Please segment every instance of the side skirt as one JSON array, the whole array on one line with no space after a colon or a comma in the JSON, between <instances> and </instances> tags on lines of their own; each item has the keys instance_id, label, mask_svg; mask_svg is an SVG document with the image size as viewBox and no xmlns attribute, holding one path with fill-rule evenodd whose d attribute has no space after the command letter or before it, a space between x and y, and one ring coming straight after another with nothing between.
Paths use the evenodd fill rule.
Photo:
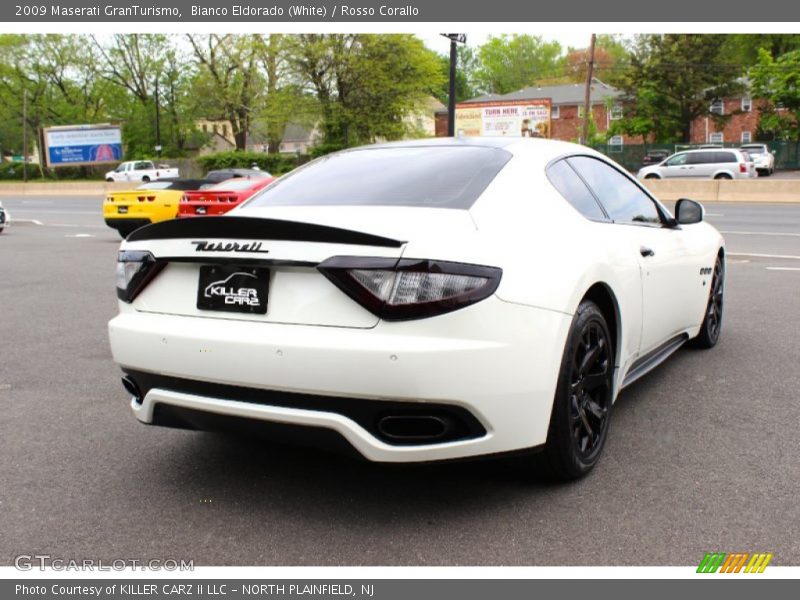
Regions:
<instances>
[{"instance_id":1,"label":"side skirt","mask_svg":"<svg viewBox=\"0 0 800 600\"><path fill-rule=\"evenodd\" d=\"M624 388L642 377L658 366L682 346L689 338L688 334L684 333L672 338L660 346L635 361L626 375L621 387Z\"/></svg>"}]
</instances>

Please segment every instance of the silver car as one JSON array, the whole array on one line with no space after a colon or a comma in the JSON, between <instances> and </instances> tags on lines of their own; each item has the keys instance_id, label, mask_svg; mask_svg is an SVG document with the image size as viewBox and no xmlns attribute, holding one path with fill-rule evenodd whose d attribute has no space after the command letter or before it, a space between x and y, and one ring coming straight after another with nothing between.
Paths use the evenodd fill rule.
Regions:
<instances>
[{"instance_id":1,"label":"silver car","mask_svg":"<svg viewBox=\"0 0 800 600\"><path fill-rule=\"evenodd\" d=\"M8 212L4 208L1 201L0 204L0 234L6 226L10 224L10 216Z\"/></svg>"},{"instance_id":2,"label":"silver car","mask_svg":"<svg viewBox=\"0 0 800 600\"><path fill-rule=\"evenodd\" d=\"M735 149L710 148L684 151L672 155L657 165L641 168L636 176L640 179L697 178L726 179L742 179L758 177L752 158L745 152Z\"/></svg>"}]
</instances>

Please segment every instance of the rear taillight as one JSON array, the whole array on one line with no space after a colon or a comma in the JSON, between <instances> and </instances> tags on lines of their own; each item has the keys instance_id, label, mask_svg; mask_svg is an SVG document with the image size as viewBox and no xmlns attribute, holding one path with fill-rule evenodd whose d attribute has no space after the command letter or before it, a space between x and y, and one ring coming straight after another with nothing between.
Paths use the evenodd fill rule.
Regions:
<instances>
[{"instance_id":1,"label":"rear taillight","mask_svg":"<svg viewBox=\"0 0 800 600\"><path fill-rule=\"evenodd\" d=\"M117 297L129 304L163 268L165 263L156 260L150 252L144 251L119 251L116 273Z\"/></svg>"},{"instance_id":2,"label":"rear taillight","mask_svg":"<svg viewBox=\"0 0 800 600\"><path fill-rule=\"evenodd\" d=\"M740 173L747 173L747 167L745 163L740 163L739 165L739 169Z\"/></svg>"},{"instance_id":3,"label":"rear taillight","mask_svg":"<svg viewBox=\"0 0 800 600\"><path fill-rule=\"evenodd\" d=\"M399 321L431 317L463 308L489 297L498 287L502 273L500 268L432 260L349 257L333 257L320 264L318 270L350 297L372 313L387 321Z\"/></svg>"}]
</instances>

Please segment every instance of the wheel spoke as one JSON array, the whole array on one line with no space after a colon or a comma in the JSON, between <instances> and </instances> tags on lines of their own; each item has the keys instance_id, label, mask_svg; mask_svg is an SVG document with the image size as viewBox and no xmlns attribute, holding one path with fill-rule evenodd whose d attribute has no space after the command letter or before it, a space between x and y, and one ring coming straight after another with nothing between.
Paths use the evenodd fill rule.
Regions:
<instances>
[{"instance_id":1,"label":"wheel spoke","mask_svg":"<svg viewBox=\"0 0 800 600\"><path fill-rule=\"evenodd\" d=\"M598 403L591 399L589 399L586 404L586 407L593 416L599 420L604 418L608 409L601 407Z\"/></svg>"},{"instance_id":2,"label":"wheel spoke","mask_svg":"<svg viewBox=\"0 0 800 600\"><path fill-rule=\"evenodd\" d=\"M592 391L600 387L607 385L608 381L607 376L607 367L600 373L595 373L587 375L582 382L582 388L586 391Z\"/></svg>"},{"instance_id":3,"label":"wheel spoke","mask_svg":"<svg viewBox=\"0 0 800 600\"><path fill-rule=\"evenodd\" d=\"M579 368L579 373L584 376L589 369L589 367L593 365L603 350L604 342L601 338L596 345L590 349L584 357Z\"/></svg>"}]
</instances>

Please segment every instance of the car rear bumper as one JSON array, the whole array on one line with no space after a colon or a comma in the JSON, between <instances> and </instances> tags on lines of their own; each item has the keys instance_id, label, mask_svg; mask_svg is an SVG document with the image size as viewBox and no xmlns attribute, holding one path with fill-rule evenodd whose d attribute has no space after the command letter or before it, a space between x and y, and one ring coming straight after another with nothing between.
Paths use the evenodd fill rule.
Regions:
<instances>
[{"instance_id":1,"label":"car rear bumper","mask_svg":"<svg viewBox=\"0 0 800 600\"><path fill-rule=\"evenodd\" d=\"M225 214L237 206L237 204L231 203L221 204L216 204L205 202L182 202L178 211L178 217L213 216L217 216Z\"/></svg>"},{"instance_id":2,"label":"car rear bumper","mask_svg":"<svg viewBox=\"0 0 800 600\"><path fill-rule=\"evenodd\" d=\"M119 231L132 231L146 225L150 224L152 220L145 218L119 216L121 217L105 218L106 225Z\"/></svg>"},{"instance_id":3,"label":"car rear bumper","mask_svg":"<svg viewBox=\"0 0 800 600\"><path fill-rule=\"evenodd\" d=\"M494 297L467 309L423 321L379 324L371 330L276 324L140 313L127 306L108 324L114 360L135 379L137 371L156 383L144 385L141 397L130 402L135 416L144 423L166 424L159 417L159 406L266 423L334 430L369 461L406 462L442 460L520 450L545 443L559 367L571 315L506 303ZM396 414L454 416L468 427L460 435L417 441L388 439L378 428L377 418ZM341 406L361 405L367 418Z\"/></svg>"}]
</instances>

